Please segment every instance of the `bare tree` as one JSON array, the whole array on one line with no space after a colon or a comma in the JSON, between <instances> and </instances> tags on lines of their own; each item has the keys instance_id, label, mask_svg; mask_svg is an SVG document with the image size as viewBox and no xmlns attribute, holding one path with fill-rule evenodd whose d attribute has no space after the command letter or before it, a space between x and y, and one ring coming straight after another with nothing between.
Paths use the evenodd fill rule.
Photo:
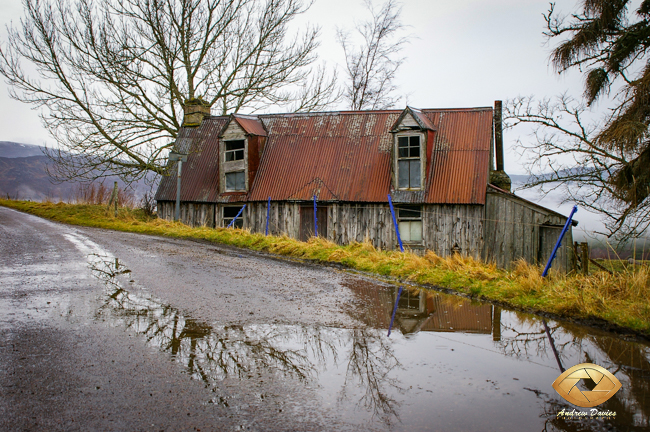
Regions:
<instances>
[{"instance_id":1,"label":"bare tree","mask_svg":"<svg viewBox=\"0 0 650 432\"><path fill-rule=\"evenodd\" d=\"M531 97L521 97L508 101L505 107L504 120L510 128L524 123L534 126L534 139L527 144L518 139L518 146L527 157L527 166L532 179L524 187L540 187L543 191L562 190L566 200L605 216L605 225L608 231L601 234L624 239L632 235L640 235L647 231L650 225L650 201L642 197L629 199L627 188L618 188L612 180L633 161L639 158L638 152L619 146L603 145L598 136L602 123L607 123L607 119L600 121L589 121L585 118L588 110L586 104L565 95L556 98L537 101ZM644 166L650 166L650 159Z\"/></svg>"},{"instance_id":2,"label":"bare tree","mask_svg":"<svg viewBox=\"0 0 650 432\"><path fill-rule=\"evenodd\" d=\"M167 150L171 148L183 121L183 108L188 102L209 105L219 114L235 113L241 110L252 112L278 105L301 111L314 110L328 104L335 95L335 79L328 80L324 69L315 67L318 29L309 27L302 33L291 34L288 24L308 8L299 0L24 0L25 16L18 26L8 29L8 39L0 50L0 72L11 87L11 97L43 109L41 119L63 151L49 152L58 164L55 174L58 179L76 178L91 179L116 173L129 181L150 172L164 174Z\"/></svg>"},{"instance_id":3,"label":"bare tree","mask_svg":"<svg viewBox=\"0 0 650 432\"><path fill-rule=\"evenodd\" d=\"M606 216L610 235L636 235L646 231L649 225L650 169L650 143L648 129L650 125L650 38L650 0L635 3L630 0L585 0L580 2L577 11L569 16L558 15L552 2L545 17L547 30L544 34L551 40L562 39L551 54L551 63L560 74L571 69L578 69L585 74L584 104L561 95L554 103L546 99L536 104L529 98L520 98L510 102L510 114L513 124L531 123L537 126L537 142L523 148L532 151L531 167L550 169L551 177L538 177L529 186L548 185L552 184L564 188L569 198ZM586 107L603 100L603 96L609 96L610 114L596 123L586 124L584 118Z\"/></svg>"},{"instance_id":4,"label":"bare tree","mask_svg":"<svg viewBox=\"0 0 650 432\"><path fill-rule=\"evenodd\" d=\"M344 96L352 110L375 109L385 109L393 106L399 101L399 97L394 96L394 92L397 88L394 83L395 75L404 58L395 58L400 52L402 47L406 42L406 38L396 36L404 27L400 21L401 8L395 0L388 0L378 11L373 5L371 0L364 0L371 15L371 20L356 25L356 30L362 38L362 44L357 47L352 44L349 33L338 29L337 36L346 56L346 73L348 82L345 89Z\"/></svg>"}]
</instances>

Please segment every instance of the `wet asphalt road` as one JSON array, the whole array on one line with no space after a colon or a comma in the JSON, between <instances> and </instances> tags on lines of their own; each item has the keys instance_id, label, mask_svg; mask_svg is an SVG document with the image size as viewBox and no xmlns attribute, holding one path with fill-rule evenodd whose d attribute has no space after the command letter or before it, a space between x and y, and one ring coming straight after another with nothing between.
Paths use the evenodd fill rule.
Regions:
<instances>
[{"instance_id":1,"label":"wet asphalt road","mask_svg":"<svg viewBox=\"0 0 650 432\"><path fill-rule=\"evenodd\" d=\"M118 268L128 268L131 272L120 274L119 280L129 291L158 299L196 321L238 328L257 324L305 324L352 328L360 325L349 314L351 294L339 281L348 277L336 271L265 258L252 253L200 243L62 225L0 207L0 430L124 430L348 430L350 426L336 421L336 415L325 407L313 407L304 401L315 400L308 387L292 385L291 380L274 380L273 372L261 373L255 380L223 379L219 384L220 397L231 401L225 404L209 403L215 390L190 377L166 354L145 343L145 336L102 315L102 305L106 298L107 286L92 267L96 262L111 263L118 258Z\"/></svg>"},{"instance_id":2,"label":"wet asphalt road","mask_svg":"<svg viewBox=\"0 0 650 432\"><path fill-rule=\"evenodd\" d=\"M548 339L542 318L432 291L404 290L397 305L393 333L387 337L398 287L330 268L307 265L252 252L204 243L66 226L0 207L0 431L412 431L566 431L648 431L650 422L650 345L621 339L618 335L561 322L547 321L554 341ZM565 368L585 362L603 366L621 380L622 388L599 408L617 413L616 417L565 421L557 412L574 409L551 386L561 373L552 346Z\"/></svg>"}]
</instances>

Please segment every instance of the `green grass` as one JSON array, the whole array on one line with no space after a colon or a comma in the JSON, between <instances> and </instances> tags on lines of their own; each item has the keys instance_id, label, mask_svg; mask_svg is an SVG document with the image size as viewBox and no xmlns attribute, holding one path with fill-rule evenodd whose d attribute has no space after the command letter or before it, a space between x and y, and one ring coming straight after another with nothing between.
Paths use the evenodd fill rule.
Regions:
<instances>
[{"instance_id":1,"label":"green grass","mask_svg":"<svg viewBox=\"0 0 650 432\"><path fill-rule=\"evenodd\" d=\"M199 239L276 254L326 263L339 263L354 269L392 277L420 284L439 286L467 294L473 297L495 301L517 308L534 312L547 312L563 317L582 319L600 319L650 337L650 266L640 266L611 274L601 271L586 276L552 273L546 278L542 278L540 268L521 261L515 264L511 271L500 270L493 264L486 264L470 257L454 256L442 258L429 251L423 256L395 251L378 251L370 243L355 243L343 246L318 238L303 242L284 236L266 236L238 229L191 227L175 222L146 217L142 211L125 208L119 210L117 217L103 206L91 205L0 200L1 205L64 223L169 237Z\"/></svg>"}]
</instances>

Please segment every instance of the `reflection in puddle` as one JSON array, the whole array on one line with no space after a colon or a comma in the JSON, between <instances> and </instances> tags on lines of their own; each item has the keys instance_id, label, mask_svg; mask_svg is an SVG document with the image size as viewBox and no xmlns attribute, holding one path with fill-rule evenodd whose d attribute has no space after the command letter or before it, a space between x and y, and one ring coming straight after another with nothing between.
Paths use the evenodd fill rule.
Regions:
<instances>
[{"instance_id":1,"label":"reflection in puddle","mask_svg":"<svg viewBox=\"0 0 650 432\"><path fill-rule=\"evenodd\" d=\"M170 354L192 378L202 381L215 394L211 401L234 410L243 405L239 397L228 390L226 383L237 382L246 391L256 392L264 406L282 403L293 391L312 390L309 401L299 401L315 410L334 408L336 415L348 423L362 425L369 429L420 430L534 430L538 431L645 430L649 426L650 402L650 351L646 345L619 340L615 336L580 327L550 322L548 331L555 342L558 357L566 367L585 362L596 363L611 371L623 384L623 389L598 408L617 412L614 420L589 419L577 421L558 419L556 415L562 408L574 409L557 395L550 385L560 373L541 320L531 315L506 311L494 306L438 293L404 290L399 300L391 339L385 336L399 288L351 278L344 283L354 294L359 304L348 312L363 325L355 330L319 326L254 324L244 325L210 325L196 321L180 311L135 289L125 289L117 276L129 272L116 260L97 256L90 261L93 274L105 282L107 288L98 316L144 336L149 344Z\"/></svg>"}]
</instances>

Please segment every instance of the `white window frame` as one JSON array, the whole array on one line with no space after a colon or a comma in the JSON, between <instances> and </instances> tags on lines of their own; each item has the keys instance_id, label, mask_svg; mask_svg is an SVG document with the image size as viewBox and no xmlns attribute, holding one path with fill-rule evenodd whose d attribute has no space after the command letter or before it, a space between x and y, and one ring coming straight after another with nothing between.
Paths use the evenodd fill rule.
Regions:
<instances>
[{"instance_id":1,"label":"white window frame","mask_svg":"<svg viewBox=\"0 0 650 432\"><path fill-rule=\"evenodd\" d=\"M424 244L424 237L423 220L422 215L423 211L422 206L414 205L404 205L396 207L398 225L402 242L413 245L420 245ZM413 227L411 226L414 224L419 224L420 234L420 240L413 240L411 235ZM418 211L420 216L409 216L401 214L403 210L410 211Z\"/></svg>"},{"instance_id":2,"label":"white window frame","mask_svg":"<svg viewBox=\"0 0 650 432\"><path fill-rule=\"evenodd\" d=\"M398 190L420 190L424 189L426 166L426 134L419 131L415 131L411 132L403 132L395 134L394 141L394 156L395 188ZM416 187L400 187L399 182L399 164L400 160L415 160L419 159L420 165L420 184ZM418 136L419 138L419 156L418 158L400 157L399 152L399 138Z\"/></svg>"}]
</instances>

